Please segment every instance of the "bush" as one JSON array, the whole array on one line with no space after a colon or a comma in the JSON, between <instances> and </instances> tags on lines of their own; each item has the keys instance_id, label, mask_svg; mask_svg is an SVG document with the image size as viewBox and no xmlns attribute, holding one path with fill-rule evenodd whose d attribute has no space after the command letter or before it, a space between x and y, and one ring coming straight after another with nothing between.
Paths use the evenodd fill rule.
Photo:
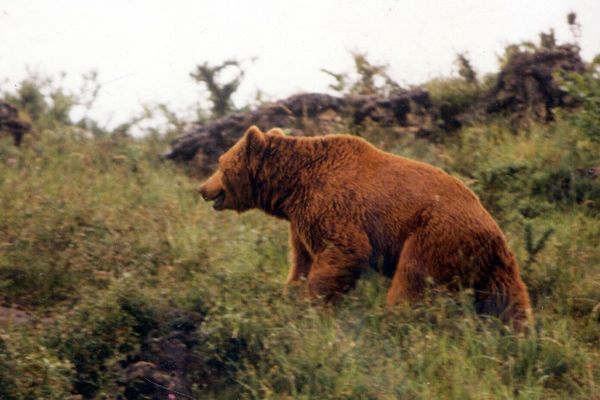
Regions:
<instances>
[{"instance_id":1,"label":"bush","mask_svg":"<svg viewBox=\"0 0 600 400\"><path fill-rule=\"evenodd\" d=\"M585 74L577 74L573 73L568 75L562 79L562 87L581 104L580 109L571 116L574 123L586 137L595 142L600 142L600 113L597 112L600 108L600 63L592 63L592 72Z\"/></svg>"},{"instance_id":2,"label":"bush","mask_svg":"<svg viewBox=\"0 0 600 400\"><path fill-rule=\"evenodd\" d=\"M95 396L116 397L120 389L118 384L121 378L120 363L126 360L128 356L137 351L140 341L159 326L150 302L124 281L120 286L113 287L106 291L96 292L93 296L89 296L78 306L57 320L50 343L57 353L72 363L74 371L73 385L76 392L90 398Z\"/></svg>"},{"instance_id":3,"label":"bush","mask_svg":"<svg viewBox=\"0 0 600 400\"><path fill-rule=\"evenodd\" d=\"M41 332L31 328L22 328L10 327L0 335L0 398L8 400L33 399L63 399L69 396L72 388L73 366L68 362L58 357L53 350L44 345L40 339Z\"/></svg>"},{"instance_id":4,"label":"bush","mask_svg":"<svg viewBox=\"0 0 600 400\"><path fill-rule=\"evenodd\" d=\"M0 286L6 299L23 304L52 306L58 302L76 297L81 285L91 285L98 288L105 287L111 277L118 277L129 271L151 275L161 266L172 263L167 224L174 223L166 217L171 211L181 182L180 178L173 179L172 185L148 190L154 184L162 185L155 172L149 165L153 161L132 142L127 143L117 138L82 140L75 137L49 137L42 142L49 149L42 153L35 148L25 150L15 164L0 163L0 204L3 214L0 224L3 251L0 255ZM148 211L155 206L161 211L153 213Z\"/></svg>"},{"instance_id":5,"label":"bush","mask_svg":"<svg viewBox=\"0 0 600 400\"><path fill-rule=\"evenodd\" d=\"M477 105L482 99L488 84L483 86L475 82L469 82L461 78L438 78L428 82L423 86L430 93L433 109L438 110L436 125L443 129L442 135L447 135L447 132L460 127L458 117L463 113L475 114ZM473 114L470 119L473 119Z\"/></svg>"}]
</instances>

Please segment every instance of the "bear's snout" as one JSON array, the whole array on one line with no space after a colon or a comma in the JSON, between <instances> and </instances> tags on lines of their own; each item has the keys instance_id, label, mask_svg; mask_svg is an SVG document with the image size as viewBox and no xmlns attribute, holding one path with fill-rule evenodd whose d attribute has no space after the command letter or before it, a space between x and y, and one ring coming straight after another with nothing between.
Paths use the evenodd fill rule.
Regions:
<instances>
[{"instance_id":1,"label":"bear's snout","mask_svg":"<svg viewBox=\"0 0 600 400\"><path fill-rule=\"evenodd\" d=\"M222 188L218 187L211 187L207 184L205 183L199 187L198 191L202 197L205 201L210 201L214 200L220 196L224 191Z\"/></svg>"},{"instance_id":2,"label":"bear's snout","mask_svg":"<svg viewBox=\"0 0 600 400\"><path fill-rule=\"evenodd\" d=\"M226 192L224 188L220 182L219 176L214 176L210 178L198 188L198 191L202 197L206 201L214 201L213 208L216 210L221 210L225 208L225 204Z\"/></svg>"},{"instance_id":3,"label":"bear's snout","mask_svg":"<svg viewBox=\"0 0 600 400\"><path fill-rule=\"evenodd\" d=\"M205 201L209 201L208 193L207 191L206 184L201 184L197 190L202 197Z\"/></svg>"}]
</instances>

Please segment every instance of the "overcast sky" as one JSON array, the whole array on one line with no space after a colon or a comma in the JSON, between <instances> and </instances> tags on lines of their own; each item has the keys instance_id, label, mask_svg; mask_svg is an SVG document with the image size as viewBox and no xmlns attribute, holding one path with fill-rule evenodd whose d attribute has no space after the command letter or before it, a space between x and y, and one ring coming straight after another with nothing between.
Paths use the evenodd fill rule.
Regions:
<instances>
[{"instance_id":1,"label":"overcast sky","mask_svg":"<svg viewBox=\"0 0 600 400\"><path fill-rule=\"evenodd\" d=\"M403 84L417 84L433 77L455 73L454 59L457 52L467 52L479 73L497 70L497 58L506 44L524 40L537 40L539 31L555 28L559 41L570 40L572 36L566 24L566 13L575 11L582 26L581 46L584 58L588 60L600 52L600 0L550 0L538 1L516 0L419 0L377 0L235 1L213 0L132 1L124 0L87 1L77 0L1 0L0 5L0 82L9 79L0 88L6 90L27 75L26 67L54 77L62 71L67 73L66 85L76 85L79 77L87 71L97 70L104 86L92 116L113 126L140 110L140 104L163 102L175 108L183 108L196 102L201 92L189 76L195 65L204 62L217 63L229 58L245 60L257 59L246 64L246 78L235 100L241 105L260 88L271 98L276 99L301 91L326 91L331 79L319 70L347 71L352 69L351 50L365 51L373 62L389 64L391 76Z\"/></svg>"}]
</instances>

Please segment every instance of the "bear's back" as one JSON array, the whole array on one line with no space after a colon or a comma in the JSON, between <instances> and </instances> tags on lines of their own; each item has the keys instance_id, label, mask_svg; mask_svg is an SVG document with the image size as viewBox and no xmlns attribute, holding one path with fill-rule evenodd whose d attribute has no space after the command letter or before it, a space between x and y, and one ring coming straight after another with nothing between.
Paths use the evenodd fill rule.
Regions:
<instances>
[{"instance_id":1,"label":"bear's back","mask_svg":"<svg viewBox=\"0 0 600 400\"><path fill-rule=\"evenodd\" d=\"M380 150L362 138L349 135L330 135L321 139L329 143L330 153L327 168L331 167L337 169L330 178L335 181L337 186L355 187L357 183L364 184L363 190L377 191L388 196L391 192L423 202L430 198L438 201L444 196L448 203L460 202L478 205L479 201L477 197L464 183L437 167L418 161L396 155Z\"/></svg>"},{"instance_id":2,"label":"bear's back","mask_svg":"<svg viewBox=\"0 0 600 400\"><path fill-rule=\"evenodd\" d=\"M332 135L319 139L328 143L328 160L324 164L314 189L320 192L316 198L328 200L321 206L327 208L333 206L343 211L346 218L359 217L374 235L383 237L388 241L390 236L406 236L420 224L426 223L444 225L444 229L455 231L456 235L472 234L498 237L502 236L501 230L473 192L461 181L438 168L428 164L379 150L364 139L349 135Z\"/></svg>"}]
</instances>

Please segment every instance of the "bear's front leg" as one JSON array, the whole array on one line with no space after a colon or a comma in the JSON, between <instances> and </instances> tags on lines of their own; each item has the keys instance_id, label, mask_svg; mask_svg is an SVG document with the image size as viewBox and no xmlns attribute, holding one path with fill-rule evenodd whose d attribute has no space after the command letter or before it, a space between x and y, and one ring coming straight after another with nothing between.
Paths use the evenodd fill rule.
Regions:
<instances>
[{"instance_id":1,"label":"bear's front leg","mask_svg":"<svg viewBox=\"0 0 600 400\"><path fill-rule=\"evenodd\" d=\"M306 280L310 272L313 261L310 254L300 239L298 235L292 227L290 227L290 232L289 236L290 240L291 257L291 264L286 283L288 285L301 282L302 280Z\"/></svg>"},{"instance_id":2,"label":"bear's front leg","mask_svg":"<svg viewBox=\"0 0 600 400\"><path fill-rule=\"evenodd\" d=\"M310 296L322 299L327 302L335 301L340 295L354 288L357 280L368 268L371 248L367 240L356 240L349 244L346 243L338 245L331 244L324 250L316 255L310 272L308 278L308 288Z\"/></svg>"}]
</instances>

